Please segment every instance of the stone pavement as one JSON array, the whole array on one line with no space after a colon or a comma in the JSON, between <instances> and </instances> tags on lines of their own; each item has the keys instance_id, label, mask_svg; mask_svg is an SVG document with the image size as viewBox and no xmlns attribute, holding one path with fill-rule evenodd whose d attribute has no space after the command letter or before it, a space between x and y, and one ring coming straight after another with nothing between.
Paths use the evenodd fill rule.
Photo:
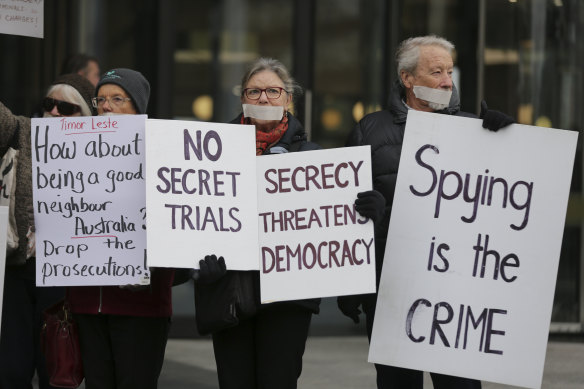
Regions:
<instances>
[{"instance_id":1,"label":"stone pavement","mask_svg":"<svg viewBox=\"0 0 584 389\"><path fill-rule=\"evenodd\" d=\"M297 389L329 388L342 389L375 389L375 371L373 365L366 362L368 349L367 339L363 336L311 336L308 340L304 358L304 367ZM170 339L167 348L165 362L159 383L159 389L214 389L218 388L211 341L207 339ZM584 343L552 340L548 344L542 389L584 389ZM483 382L483 389L511 389L517 387ZM424 389L431 389L432 385L429 377L426 373Z\"/></svg>"}]
</instances>

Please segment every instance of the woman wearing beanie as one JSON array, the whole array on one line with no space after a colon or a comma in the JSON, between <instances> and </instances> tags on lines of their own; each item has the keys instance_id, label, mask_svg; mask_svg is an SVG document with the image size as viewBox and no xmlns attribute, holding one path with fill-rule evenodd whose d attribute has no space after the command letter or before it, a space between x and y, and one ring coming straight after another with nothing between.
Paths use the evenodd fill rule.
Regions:
<instances>
[{"instance_id":1,"label":"woman wearing beanie","mask_svg":"<svg viewBox=\"0 0 584 389\"><path fill-rule=\"evenodd\" d=\"M158 268L151 270L152 277L150 286L103 286L71 287L67 289L68 300L79 326L81 350L85 374L86 389L156 389L163 362L172 311L171 290L174 274L173 269ZM92 101L99 115L136 114L145 114L149 97L150 87L148 82L139 72L128 69L113 69L104 74L97 85L96 93Z\"/></svg>"},{"instance_id":2,"label":"woman wearing beanie","mask_svg":"<svg viewBox=\"0 0 584 389\"><path fill-rule=\"evenodd\" d=\"M65 288L57 287L35 287L35 251L32 238L34 222L31 211L33 206L32 197L31 118L13 115L10 110L0 103L0 155L4 156L10 146L18 151L16 166L16 182L14 211L19 240L18 248L13 252L7 254L3 297L0 348L0 389L8 388L12 389L29 388L36 369L39 389L50 388L44 362L44 357L40 351L39 340L42 311L63 297ZM94 88L92 84L80 75L68 74L58 77L52 84L42 102L45 117L60 116L90 116L94 114L91 104ZM7 172L2 172L1 181Z\"/></svg>"}]
</instances>

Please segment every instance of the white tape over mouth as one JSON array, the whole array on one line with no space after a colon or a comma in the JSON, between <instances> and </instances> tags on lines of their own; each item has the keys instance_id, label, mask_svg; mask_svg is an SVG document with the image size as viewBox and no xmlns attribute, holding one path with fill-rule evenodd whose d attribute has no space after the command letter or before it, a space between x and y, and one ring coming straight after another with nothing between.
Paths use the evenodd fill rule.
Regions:
<instances>
[{"instance_id":1,"label":"white tape over mouth","mask_svg":"<svg viewBox=\"0 0 584 389\"><path fill-rule=\"evenodd\" d=\"M242 104L243 113L244 117L248 117L263 120L281 120L283 116L284 108L283 106L266 106L250 104Z\"/></svg>"},{"instance_id":2,"label":"white tape over mouth","mask_svg":"<svg viewBox=\"0 0 584 389\"><path fill-rule=\"evenodd\" d=\"M443 106L448 107L451 98L452 92L451 90L436 89L423 86L414 86L413 89L414 95L419 99L438 104Z\"/></svg>"}]
</instances>

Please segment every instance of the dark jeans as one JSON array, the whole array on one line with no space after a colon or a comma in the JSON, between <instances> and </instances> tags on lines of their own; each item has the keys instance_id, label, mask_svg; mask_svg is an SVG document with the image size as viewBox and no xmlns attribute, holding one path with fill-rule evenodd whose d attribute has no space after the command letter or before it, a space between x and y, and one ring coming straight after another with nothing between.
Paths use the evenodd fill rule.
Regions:
<instances>
[{"instance_id":1,"label":"dark jeans","mask_svg":"<svg viewBox=\"0 0 584 389\"><path fill-rule=\"evenodd\" d=\"M304 351L312 314L310 310L289 304L263 307L254 317L244 320L234 327L213 334L213 343L218 373L220 389L297 389L297 382L302 370L302 358Z\"/></svg>"},{"instance_id":2,"label":"dark jeans","mask_svg":"<svg viewBox=\"0 0 584 389\"><path fill-rule=\"evenodd\" d=\"M86 389L156 389L163 363L166 344L170 327L170 319L166 317L139 317L131 316L74 314L79 326L80 343L85 375L85 381Z\"/></svg>"},{"instance_id":3,"label":"dark jeans","mask_svg":"<svg viewBox=\"0 0 584 389\"><path fill-rule=\"evenodd\" d=\"M42 311L65 296L64 288L58 287L35 287L35 261L31 259L24 266L7 266L5 274L0 339L0 389L31 389L33 377L36 369L39 380L39 389L53 388L48 383L44 357L41 352L39 343L41 326Z\"/></svg>"},{"instance_id":4,"label":"dark jeans","mask_svg":"<svg viewBox=\"0 0 584 389\"><path fill-rule=\"evenodd\" d=\"M423 372L421 371L402 368L378 364L375 364L377 375L377 389L423 389ZM435 389L481 389L481 382L477 380L446 375L435 373L430 373L432 380ZM363 310L366 316L366 324L368 337L370 341L372 331L375 312L375 308L377 295L367 295L363 306Z\"/></svg>"}]
</instances>

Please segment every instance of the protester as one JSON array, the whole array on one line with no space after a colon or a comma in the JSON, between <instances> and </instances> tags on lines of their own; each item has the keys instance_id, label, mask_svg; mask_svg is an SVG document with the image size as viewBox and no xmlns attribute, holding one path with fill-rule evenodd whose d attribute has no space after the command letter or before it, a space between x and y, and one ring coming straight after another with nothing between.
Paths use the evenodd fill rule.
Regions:
<instances>
[{"instance_id":1,"label":"protester","mask_svg":"<svg viewBox=\"0 0 584 389\"><path fill-rule=\"evenodd\" d=\"M80 343L85 375L85 384L87 389L156 389L163 362L172 312L171 289L174 273L173 269L158 268L151 270L151 282L149 286L128 285L124 286L81 286L68 288L67 297L79 326ZM96 94L93 101L99 115L140 114L146 113L150 90L150 85L140 72L128 69L121 68L107 71L97 85Z\"/></svg>"},{"instance_id":2,"label":"protester","mask_svg":"<svg viewBox=\"0 0 584 389\"><path fill-rule=\"evenodd\" d=\"M238 286L245 291L237 302L246 306L248 314L231 327L218 330L211 330L220 389L245 388L295 388L302 369L302 359L312 315L319 312L320 299L310 299L260 304L259 271L237 271L227 270L223 257L217 259L216 255L209 255L200 261L200 270L195 273L195 293L201 295L209 294L211 290L224 287L221 283L237 274L250 281L248 289L243 282ZM260 58L253 63L243 77L241 84L242 113L230 123L256 125L256 156L321 149L319 145L309 141L301 123L289 111L293 96L301 90L281 62L270 58ZM197 323L212 321L209 317L200 317L206 314L201 305L196 305ZM219 306L216 311L222 312L227 307Z\"/></svg>"},{"instance_id":3,"label":"protester","mask_svg":"<svg viewBox=\"0 0 584 389\"><path fill-rule=\"evenodd\" d=\"M71 56L64 62L61 74L76 73L86 78L96 87L100 79L100 71L99 62L96 57L81 53L79 53Z\"/></svg>"},{"instance_id":4,"label":"protester","mask_svg":"<svg viewBox=\"0 0 584 389\"><path fill-rule=\"evenodd\" d=\"M36 287L35 278L35 266L34 227L32 189L31 132L30 118L14 115L0 102L0 154L4 156L10 147L17 150L14 202L14 213L18 237L18 246L16 250L7 254L2 313L2 325L0 333L0 389L9 389L32 388L31 383L36 369L40 389L51 388L48 381L44 360L39 344L39 336L41 329L41 312L64 296L64 288ZM92 84L84 78L76 74L67 74L57 78L49 89L42 103L46 117L92 115L91 98L95 92ZM2 180L6 179L8 172L2 171ZM3 195L11 195L4 190ZM2 182L4 189L7 182Z\"/></svg>"},{"instance_id":5,"label":"protester","mask_svg":"<svg viewBox=\"0 0 584 389\"><path fill-rule=\"evenodd\" d=\"M384 195L386 203L385 214L377 224L375 233L377 276L378 284L385 251L386 240L408 110L412 109L421 111L458 116L475 117L474 115L460 111L460 101L452 80L453 63L452 54L454 46L451 42L437 36L424 36L408 39L402 42L396 55L398 74L398 79L392 87L388 109L367 115L357 124L347 140L346 146L371 145L373 178L374 188ZM375 364L377 375L377 388L382 389L421 389L423 385L423 373L419 371ZM361 304L365 313L367 332L370 339L373 324L377 294L344 296L338 298L338 306L343 313L358 323ZM434 387L442 389L473 389L482 387L480 381L431 373ZM480 117L483 121L483 127L495 131L514 122L513 119L501 112L489 110L483 101Z\"/></svg>"}]
</instances>

